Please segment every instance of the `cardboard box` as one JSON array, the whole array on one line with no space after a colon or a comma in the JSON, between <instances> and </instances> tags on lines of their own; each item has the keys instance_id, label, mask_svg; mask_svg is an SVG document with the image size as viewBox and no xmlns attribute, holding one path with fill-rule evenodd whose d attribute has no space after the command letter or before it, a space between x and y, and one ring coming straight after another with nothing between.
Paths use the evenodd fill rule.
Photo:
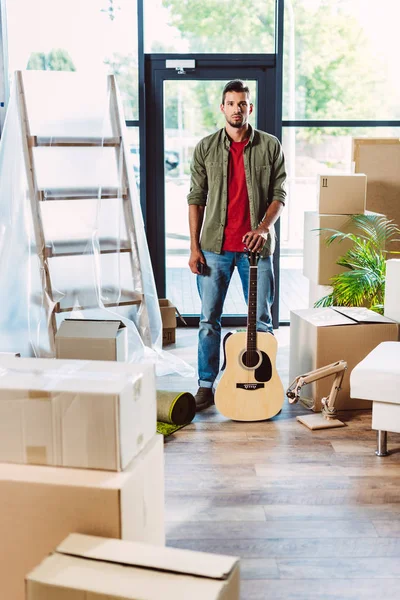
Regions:
<instances>
[{"instance_id":1,"label":"cardboard box","mask_svg":"<svg viewBox=\"0 0 400 600\"><path fill-rule=\"evenodd\" d=\"M346 233L355 233L359 234L360 232L351 221L349 215L333 215L320 214L314 211L306 211L304 214L304 244L303 267L303 274L313 282L319 285L327 286L331 284L330 279L347 269L336 264L336 261L342 256L351 248L353 244L350 240L335 241L327 247L326 240L334 233L330 231L318 231L319 229L324 228L337 230Z\"/></svg>"},{"instance_id":2,"label":"cardboard box","mask_svg":"<svg viewBox=\"0 0 400 600\"><path fill-rule=\"evenodd\" d=\"M389 318L400 323L400 259L388 259L386 263L385 292L384 303L384 315Z\"/></svg>"},{"instance_id":3,"label":"cardboard box","mask_svg":"<svg viewBox=\"0 0 400 600\"><path fill-rule=\"evenodd\" d=\"M150 365L99 361L75 361L48 359L0 357L0 368L2 372L0 379L0 462L10 462L114 470L123 470L156 432L156 400L154 366Z\"/></svg>"},{"instance_id":4,"label":"cardboard box","mask_svg":"<svg viewBox=\"0 0 400 600\"><path fill-rule=\"evenodd\" d=\"M107 600L190 600L239 600L240 596L239 583L239 558L171 548L156 547L117 540L72 534L58 546L56 552L47 558L26 577L26 600L78 600L86 598L107 598Z\"/></svg>"},{"instance_id":5,"label":"cardboard box","mask_svg":"<svg viewBox=\"0 0 400 600\"><path fill-rule=\"evenodd\" d=\"M297 376L341 360L347 361L348 365L342 384L342 388L337 398L336 405L337 410L364 409L372 405L364 400L350 398L350 387L349 380L352 369L371 351L380 343L384 341L396 341L398 337L398 324L387 318L365 308L356 308L336 307L328 308L306 309L291 311L289 380L290 384ZM305 386L302 396L312 400L315 411L321 411L321 399L329 394L332 386L333 376Z\"/></svg>"},{"instance_id":6,"label":"cardboard box","mask_svg":"<svg viewBox=\"0 0 400 600\"><path fill-rule=\"evenodd\" d=\"M163 345L175 343L176 339L176 329L177 325L176 316L176 307L167 299L159 299L159 303L162 321L163 331Z\"/></svg>"},{"instance_id":7,"label":"cardboard box","mask_svg":"<svg viewBox=\"0 0 400 600\"><path fill-rule=\"evenodd\" d=\"M358 174L340 175L319 175L317 180L318 200L318 212L322 214L330 214L343 215L360 214L364 213L366 205L366 195L367 179L365 174L357 173Z\"/></svg>"},{"instance_id":8,"label":"cardboard box","mask_svg":"<svg viewBox=\"0 0 400 600\"><path fill-rule=\"evenodd\" d=\"M356 173L365 173L368 180L366 199L366 209L383 214L400 226L400 138L354 138L352 150ZM395 242L389 247L394 251L400 251L400 242Z\"/></svg>"},{"instance_id":9,"label":"cardboard box","mask_svg":"<svg viewBox=\"0 0 400 600\"><path fill-rule=\"evenodd\" d=\"M128 346L127 329L124 323L118 320L98 320L76 319L66 319L61 324L55 336L56 352L56 357L62 359L100 360L127 361L128 357Z\"/></svg>"},{"instance_id":10,"label":"cardboard box","mask_svg":"<svg viewBox=\"0 0 400 600\"><path fill-rule=\"evenodd\" d=\"M24 600L24 577L72 532L129 540L158 545L165 545L164 512L164 483L163 436L155 435L124 472L118 473L91 470L63 469L52 467L0 464L0 564L1 598L5 600Z\"/></svg>"}]
</instances>

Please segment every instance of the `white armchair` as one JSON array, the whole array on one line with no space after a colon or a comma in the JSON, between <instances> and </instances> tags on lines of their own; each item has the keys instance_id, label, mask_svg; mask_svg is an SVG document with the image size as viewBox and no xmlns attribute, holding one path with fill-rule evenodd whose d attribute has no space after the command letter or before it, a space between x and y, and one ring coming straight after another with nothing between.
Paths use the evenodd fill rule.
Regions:
<instances>
[{"instance_id":1,"label":"white armchair","mask_svg":"<svg viewBox=\"0 0 400 600\"><path fill-rule=\"evenodd\" d=\"M379 457L388 455L387 446L387 431L400 433L400 342L382 342L359 363L352 371L350 377L350 397L373 401L372 414L372 428L377 430L377 448L376 453Z\"/></svg>"}]
</instances>

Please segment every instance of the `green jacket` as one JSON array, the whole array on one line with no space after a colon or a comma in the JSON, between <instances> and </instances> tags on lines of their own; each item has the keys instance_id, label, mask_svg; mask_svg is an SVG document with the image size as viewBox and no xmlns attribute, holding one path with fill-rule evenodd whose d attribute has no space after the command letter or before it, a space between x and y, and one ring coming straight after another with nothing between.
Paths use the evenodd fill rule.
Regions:
<instances>
[{"instance_id":1,"label":"green jacket","mask_svg":"<svg viewBox=\"0 0 400 600\"><path fill-rule=\"evenodd\" d=\"M200 242L202 250L221 253L227 211L228 193L228 167L230 140L224 128L202 139L195 148L191 165L191 183L187 203L206 207ZM283 151L280 143L276 137L250 127L249 141L244 150L245 173L250 206L251 228L255 229L263 219L267 209L272 200L278 200L284 204L286 196L285 185L286 175ZM273 254L275 247L275 229L271 227L261 255L266 256Z\"/></svg>"}]
</instances>

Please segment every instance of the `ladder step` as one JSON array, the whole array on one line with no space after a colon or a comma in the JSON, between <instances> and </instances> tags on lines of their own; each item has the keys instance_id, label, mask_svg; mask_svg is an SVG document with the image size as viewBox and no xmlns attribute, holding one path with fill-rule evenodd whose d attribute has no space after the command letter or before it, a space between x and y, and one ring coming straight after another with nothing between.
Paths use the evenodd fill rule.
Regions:
<instances>
[{"instance_id":1,"label":"ladder step","mask_svg":"<svg viewBox=\"0 0 400 600\"><path fill-rule=\"evenodd\" d=\"M56 303L54 311L57 313L68 312L75 310L84 310L98 308L99 304L92 289L90 293L81 288L77 290L68 291L64 297L60 301ZM143 299L142 294L137 293L127 290L122 290L119 301L103 302L104 307L112 307L136 305L140 305ZM83 297L87 297L85 303L81 305L76 304L78 299ZM118 290L115 290L115 294L117 294Z\"/></svg>"},{"instance_id":2,"label":"ladder step","mask_svg":"<svg viewBox=\"0 0 400 600\"><path fill-rule=\"evenodd\" d=\"M71 190L59 189L61 190L48 189L39 191L40 201L46 202L49 201L72 200L100 199L115 198L120 198L127 195L127 188L102 188L77 189ZM100 191L100 197L99 194L99 189Z\"/></svg>"},{"instance_id":3,"label":"ladder step","mask_svg":"<svg viewBox=\"0 0 400 600\"><path fill-rule=\"evenodd\" d=\"M50 245L46 245L45 254L46 258L50 258L81 255L92 254L93 252L87 250L92 248L88 239L83 240L74 240L63 242L57 241ZM108 239L99 239L100 254L110 254L131 252L131 248L127 241L121 242L119 245L116 240Z\"/></svg>"},{"instance_id":4,"label":"ladder step","mask_svg":"<svg viewBox=\"0 0 400 600\"><path fill-rule=\"evenodd\" d=\"M41 146L62 147L72 147L76 146L83 147L119 147L121 144L121 137L89 138L48 137L31 136L30 141L30 145L33 147Z\"/></svg>"}]
</instances>

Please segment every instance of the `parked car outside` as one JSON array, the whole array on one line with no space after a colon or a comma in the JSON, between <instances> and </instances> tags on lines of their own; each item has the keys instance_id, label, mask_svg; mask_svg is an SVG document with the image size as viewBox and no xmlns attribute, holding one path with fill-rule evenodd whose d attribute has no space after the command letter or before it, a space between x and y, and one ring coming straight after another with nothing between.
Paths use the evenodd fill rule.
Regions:
<instances>
[{"instance_id":1,"label":"parked car outside","mask_svg":"<svg viewBox=\"0 0 400 600\"><path fill-rule=\"evenodd\" d=\"M164 155L164 163L165 173L168 173L175 169L179 164L179 153L175 151L171 150L165 150ZM132 161L134 172L139 186L140 170L140 160L139 147L135 145L130 146L130 150L132 157Z\"/></svg>"}]
</instances>

